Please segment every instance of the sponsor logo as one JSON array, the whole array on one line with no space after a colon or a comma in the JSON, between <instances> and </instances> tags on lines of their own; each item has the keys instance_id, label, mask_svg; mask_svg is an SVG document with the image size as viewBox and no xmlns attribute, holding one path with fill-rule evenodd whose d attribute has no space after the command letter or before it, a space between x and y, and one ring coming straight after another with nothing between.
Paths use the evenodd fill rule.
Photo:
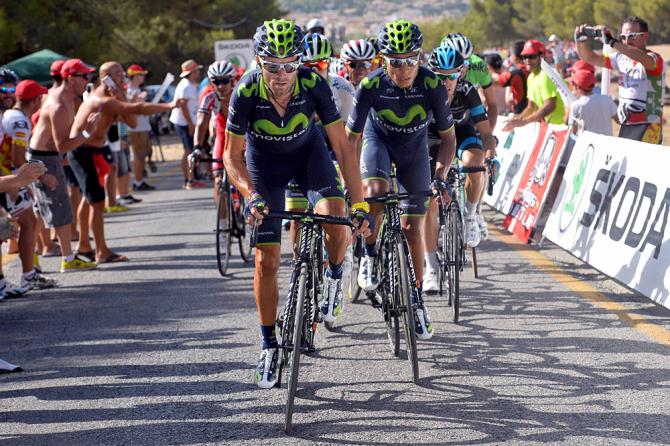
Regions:
<instances>
[{"instance_id":1,"label":"sponsor logo","mask_svg":"<svg viewBox=\"0 0 670 446\"><path fill-rule=\"evenodd\" d=\"M404 116L400 117L394 113L391 109L383 109L378 112L379 117L398 126L406 126L415 120L417 116L422 120L427 120L427 113L423 107L419 104L414 104L408 111Z\"/></svg>"},{"instance_id":2,"label":"sponsor logo","mask_svg":"<svg viewBox=\"0 0 670 446\"><path fill-rule=\"evenodd\" d=\"M594 154L594 146L589 144L583 154L582 158L571 176L567 174L563 176L567 181L567 185L566 194L567 200L560 211L559 220L559 231L564 232L571 225L576 215L576 210L578 209L585 194L586 189L584 187L588 173L589 173Z\"/></svg>"},{"instance_id":3,"label":"sponsor logo","mask_svg":"<svg viewBox=\"0 0 670 446\"><path fill-rule=\"evenodd\" d=\"M20 120L22 121L15 121L13 127L13 129L28 129L28 122L26 121Z\"/></svg>"},{"instance_id":4,"label":"sponsor logo","mask_svg":"<svg viewBox=\"0 0 670 446\"><path fill-rule=\"evenodd\" d=\"M437 88L440 84L440 79L437 77L432 78L427 76L424 79L424 85L426 89L433 89Z\"/></svg>"},{"instance_id":5,"label":"sponsor logo","mask_svg":"<svg viewBox=\"0 0 670 446\"><path fill-rule=\"evenodd\" d=\"M301 86L306 90L314 88L320 77L316 72L312 71L311 72L311 77L308 79L303 77L300 81Z\"/></svg>"},{"instance_id":6,"label":"sponsor logo","mask_svg":"<svg viewBox=\"0 0 670 446\"><path fill-rule=\"evenodd\" d=\"M241 95L247 98L251 97L252 95L257 93L258 89L258 84L254 83L250 86L248 86L244 84L240 84L240 85L237 90L238 95Z\"/></svg>"},{"instance_id":7,"label":"sponsor logo","mask_svg":"<svg viewBox=\"0 0 670 446\"><path fill-rule=\"evenodd\" d=\"M361 83L361 86L366 89L369 90L373 88L378 88L380 84L380 78L377 76L371 79L365 77Z\"/></svg>"},{"instance_id":8,"label":"sponsor logo","mask_svg":"<svg viewBox=\"0 0 670 446\"><path fill-rule=\"evenodd\" d=\"M295 133L295 132L299 125L302 125L305 130L309 124L309 118L303 113L298 113L290 119L286 126L280 127L269 120L265 119L256 120L252 125L252 129L257 133L261 133L274 136L284 136Z\"/></svg>"}]
</instances>

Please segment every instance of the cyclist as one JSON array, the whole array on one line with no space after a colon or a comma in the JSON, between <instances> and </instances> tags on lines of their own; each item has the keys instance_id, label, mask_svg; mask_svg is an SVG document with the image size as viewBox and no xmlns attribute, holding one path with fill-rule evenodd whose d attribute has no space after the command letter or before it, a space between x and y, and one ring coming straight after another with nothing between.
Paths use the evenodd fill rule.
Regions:
<instances>
[{"instance_id":1,"label":"cyclist","mask_svg":"<svg viewBox=\"0 0 670 446\"><path fill-rule=\"evenodd\" d=\"M373 63L376 56L376 50L374 44L364 39L351 40L343 45L341 50L340 57L344 62L345 77L356 89L361 82L372 70Z\"/></svg>"},{"instance_id":2,"label":"cyclist","mask_svg":"<svg viewBox=\"0 0 670 446\"><path fill-rule=\"evenodd\" d=\"M445 84L455 124L456 143L458 148L457 155L462 161L464 166L470 167L483 166L485 157L484 148L489 156L494 156L496 141L492 134L487 115L480 98L474 86L463 77L466 63L460 52L448 46L435 49L429 58L429 66ZM438 233L437 212L437 201L431 200L424 224L426 255L426 273L424 283L424 291L431 294L437 292L439 285L438 281L437 240ZM480 241L480 233L476 219L476 207L483 189L484 177L483 172L467 174L465 187L466 197L466 218L465 222L467 247L477 246ZM431 164L435 162L438 155L440 136L434 124L429 127L429 140Z\"/></svg>"},{"instance_id":3,"label":"cyclist","mask_svg":"<svg viewBox=\"0 0 670 446\"><path fill-rule=\"evenodd\" d=\"M498 112L497 108L497 104L493 88L490 88L492 84L492 79L486 61L474 53L474 47L471 41L467 37L460 33L449 33L442 40L441 46L449 46L459 51L467 63L465 66L465 79L473 85L476 90L481 90L485 102L490 128L494 129L496 125ZM481 212L481 202L483 199L483 190L482 188L481 198L477 205L477 212L476 217L481 239L488 240L488 230L486 222ZM481 187L485 187L484 181Z\"/></svg>"},{"instance_id":4,"label":"cyclist","mask_svg":"<svg viewBox=\"0 0 670 446\"><path fill-rule=\"evenodd\" d=\"M207 74L213 89L201 98L197 114L194 136L194 154L196 158L204 153L203 146L210 124L211 116L214 115L215 138L214 149L212 157L221 159L223 155L223 149L225 141L225 131L228 108L237 70L234 64L222 59L210 65L208 69ZM214 194L215 206L218 198L218 183L222 177L223 165L219 163L213 163L212 170L216 173L215 180Z\"/></svg>"},{"instance_id":5,"label":"cyclist","mask_svg":"<svg viewBox=\"0 0 670 446\"><path fill-rule=\"evenodd\" d=\"M254 47L258 68L243 77L233 93L228 118L224 160L229 176L247 200L245 212L250 223L259 223L254 289L260 319L263 344L254 380L260 388L271 388L277 381L278 346L275 334L275 322L278 296L277 273L280 262L281 220L262 218L269 210L282 210L284 206L284 192L290 180L295 179L318 213L342 216L346 214L342 187L322 137L315 124L314 113L319 116L339 161L353 204L351 212L359 233L365 231L370 221L369 208L363 199L362 185L354 151L350 145L327 82L311 69L300 67L304 32L290 20L274 19L258 27L254 36ZM348 239L346 227L325 225L326 241L329 263L324 281L324 299L341 299L342 289L341 282L342 266Z\"/></svg>"},{"instance_id":6,"label":"cyclist","mask_svg":"<svg viewBox=\"0 0 670 446\"><path fill-rule=\"evenodd\" d=\"M385 66L374 71L363 80L357 92L354 108L348 120L347 127L352 142L358 144L362 135L363 143L360 165L367 197L382 196L388 192L392 161L396 166L398 180L402 189L410 193L421 193L430 189L430 167L427 143L427 128L433 116L441 139L435 177L443 180L455 153L455 138L453 130L453 120L447 100L447 93L441 81L432 71L419 65L423 37L419 28L411 22L404 20L396 20L386 24L380 32L378 39ZM427 198L413 198L402 203L404 216L402 223L409 245L418 284L418 299L415 317L417 336L422 339L432 338L433 328L421 296L421 287L424 253L422 236L423 218L426 210ZM377 230L365 242L365 254L361 262L358 279L359 286L366 291L373 291L379 283L374 270ZM382 219L383 205L375 205L370 208L378 223Z\"/></svg>"}]
</instances>

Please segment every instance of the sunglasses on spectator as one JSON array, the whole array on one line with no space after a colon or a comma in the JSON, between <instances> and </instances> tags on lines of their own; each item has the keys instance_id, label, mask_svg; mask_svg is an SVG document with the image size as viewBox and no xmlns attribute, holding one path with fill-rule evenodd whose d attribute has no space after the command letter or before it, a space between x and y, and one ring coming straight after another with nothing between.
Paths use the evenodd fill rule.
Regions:
<instances>
[{"instance_id":1,"label":"sunglasses on spectator","mask_svg":"<svg viewBox=\"0 0 670 446\"><path fill-rule=\"evenodd\" d=\"M230 83L231 83L232 80L231 77L225 77L221 78L217 78L212 81L213 84L216 85L226 85Z\"/></svg>"},{"instance_id":2,"label":"sunglasses on spectator","mask_svg":"<svg viewBox=\"0 0 670 446\"><path fill-rule=\"evenodd\" d=\"M393 68L401 68L405 66L412 67L416 66L419 62L419 54L411 57L405 58L391 58L384 56L385 61Z\"/></svg>"},{"instance_id":3,"label":"sunglasses on spectator","mask_svg":"<svg viewBox=\"0 0 670 446\"><path fill-rule=\"evenodd\" d=\"M261 67L266 70L270 73L274 74L278 73L282 68L287 73L292 73L296 71L299 67L301 63L298 61L289 62L285 63L277 63L273 62L265 61L261 59Z\"/></svg>"},{"instance_id":4,"label":"sunglasses on spectator","mask_svg":"<svg viewBox=\"0 0 670 446\"><path fill-rule=\"evenodd\" d=\"M70 74L70 77L80 77L88 81L91 81L93 78L91 74L89 73L85 73L83 74Z\"/></svg>"},{"instance_id":5,"label":"sunglasses on spectator","mask_svg":"<svg viewBox=\"0 0 670 446\"><path fill-rule=\"evenodd\" d=\"M308 62L304 62L303 65L308 68L316 68L317 71L323 71L327 69L328 67L329 61L327 60L317 60L319 61Z\"/></svg>"},{"instance_id":6,"label":"sunglasses on spectator","mask_svg":"<svg viewBox=\"0 0 670 446\"><path fill-rule=\"evenodd\" d=\"M644 32L633 32L626 34L621 34L619 38L623 41L634 40L641 36L645 34Z\"/></svg>"},{"instance_id":7,"label":"sunglasses on spectator","mask_svg":"<svg viewBox=\"0 0 670 446\"><path fill-rule=\"evenodd\" d=\"M0 92L8 94L12 94L16 92L16 88L14 87L0 87Z\"/></svg>"},{"instance_id":8,"label":"sunglasses on spectator","mask_svg":"<svg viewBox=\"0 0 670 446\"><path fill-rule=\"evenodd\" d=\"M534 54L530 55L522 55L522 59L528 59L533 60L539 58L539 55L537 54Z\"/></svg>"},{"instance_id":9,"label":"sunglasses on spectator","mask_svg":"<svg viewBox=\"0 0 670 446\"><path fill-rule=\"evenodd\" d=\"M454 81L459 79L461 74L461 73L460 69L463 67L459 67L459 71L448 73L436 73L439 78L443 81L445 80L449 80Z\"/></svg>"},{"instance_id":10,"label":"sunglasses on spectator","mask_svg":"<svg viewBox=\"0 0 670 446\"><path fill-rule=\"evenodd\" d=\"M368 61L349 61L345 64L348 66L352 69L355 70L363 69L368 70L372 67L372 63Z\"/></svg>"}]
</instances>

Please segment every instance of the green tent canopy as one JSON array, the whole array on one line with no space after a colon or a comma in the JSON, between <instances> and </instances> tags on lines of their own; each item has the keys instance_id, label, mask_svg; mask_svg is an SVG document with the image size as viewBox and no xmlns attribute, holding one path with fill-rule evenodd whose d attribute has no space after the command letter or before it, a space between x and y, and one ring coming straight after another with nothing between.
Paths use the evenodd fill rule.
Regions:
<instances>
[{"instance_id":1,"label":"green tent canopy","mask_svg":"<svg viewBox=\"0 0 670 446\"><path fill-rule=\"evenodd\" d=\"M50 65L57 60L67 60L69 58L48 49L44 49L15 60L3 66L15 71L21 79L32 79L44 85L48 85L52 84L52 79L50 75Z\"/></svg>"}]
</instances>

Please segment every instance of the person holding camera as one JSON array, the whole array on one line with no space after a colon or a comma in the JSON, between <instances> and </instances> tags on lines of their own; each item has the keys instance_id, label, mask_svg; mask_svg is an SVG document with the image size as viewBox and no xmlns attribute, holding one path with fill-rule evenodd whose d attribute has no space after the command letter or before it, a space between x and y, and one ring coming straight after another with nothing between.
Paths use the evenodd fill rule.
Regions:
<instances>
[{"instance_id":1,"label":"person holding camera","mask_svg":"<svg viewBox=\"0 0 670 446\"><path fill-rule=\"evenodd\" d=\"M576 27L574 35L580 57L587 62L599 67L618 70L619 74L619 95L618 118L622 125L618 136L660 145L662 141L662 123L664 76L664 62L661 56L646 47L649 36L647 22L639 17L633 16L624 20L619 38L615 38L609 29L601 25L593 27L582 25ZM587 41L596 39L614 49L612 54L600 54L593 51Z\"/></svg>"}]
</instances>

